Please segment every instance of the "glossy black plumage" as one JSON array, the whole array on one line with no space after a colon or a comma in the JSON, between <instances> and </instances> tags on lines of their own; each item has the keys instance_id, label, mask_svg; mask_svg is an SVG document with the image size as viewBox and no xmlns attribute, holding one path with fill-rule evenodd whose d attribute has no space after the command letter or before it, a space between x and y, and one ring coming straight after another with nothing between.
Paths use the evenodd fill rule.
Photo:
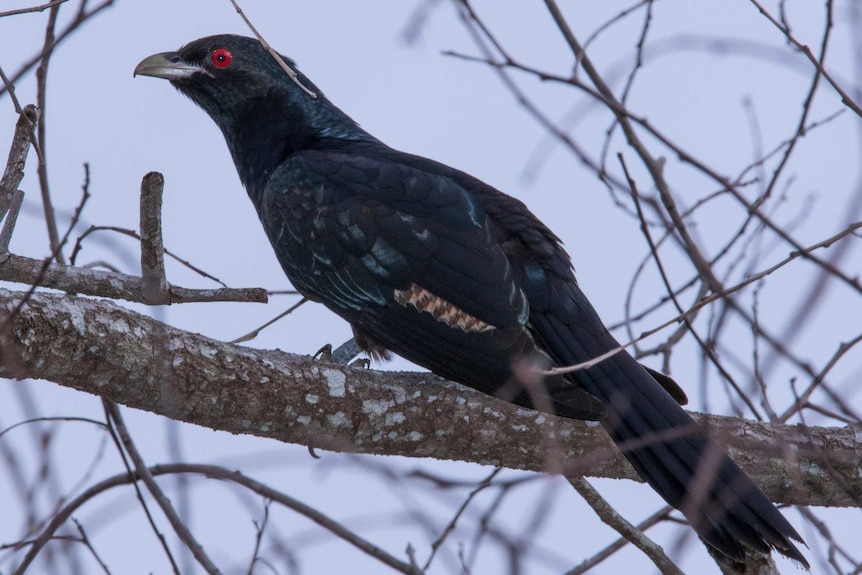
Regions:
<instances>
[{"instance_id":1,"label":"glossy black plumage","mask_svg":"<svg viewBox=\"0 0 862 575\"><path fill-rule=\"evenodd\" d=\"M644 368L623 351L591 368L535 386L527 366L577 364L618 347L577 285L569 259L556 236L521 203L462 172L433 161L393 150L367 133L331 103L300 73L300 82L318 95L313 99L296 85L255 40L234 36L213 36L192 42L175 53L158 54L141 61L135 73L165 78L203 108L221 128L239 173L284 271L297 289L350 322L361 346L376 354L390 350L448 378L513 402L568 417L600 420L641 475L672 505L682 510L704 540L732 560L743 561L746 547L766 553L772 548L807 565L792 541L800 536L742 471L713 444L679 405L685 394L668 378Z\"/></svg>"}]
</instances>

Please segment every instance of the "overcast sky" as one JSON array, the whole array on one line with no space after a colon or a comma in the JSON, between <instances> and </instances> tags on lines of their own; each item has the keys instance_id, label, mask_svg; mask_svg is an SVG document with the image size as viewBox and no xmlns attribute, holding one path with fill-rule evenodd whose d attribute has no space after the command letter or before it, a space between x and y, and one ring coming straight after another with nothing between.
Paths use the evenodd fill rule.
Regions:
<instances>
[{"instance_id":1,"label":"overcast sky","mask_svg":"<svg viewBox=\"0 0 862 575\"><path fill-rule=\"evenodd\" d=\"M621 321L632 273L647 254L636 221L617 207L603 184L567 152L549 142L546 131L520 107L488 67L442 54L447 50L474 55L479 53L450 2L440 1L414 42L407 44L403 35L420 2L400 0L357 2L330 0L267 2L245 0L244 9L273 47L294 60L330 99L386 144L458 167L525 201L565 242L585 291L608 324ZM47 157L53 198L63 226L80 199L84 161L91 166L91 195L80 230L93 223L137 229L140 179L151 170L165 175L163 222L166 247L233 287L289 288L237 177L221 134L209 118L165 81L131 75L139 60L205 35L248 32L228 0L145 1L119 0L56 50L49 77ZM804 60L788 54L782 37L746 2L678 1L656 2L648 61L630 102L632 109L731 178L761 150L770 150L791 135L812 75ZM376 473L334 453L311 461L304 448L173 424L159 417L126 410L136 438L151 463L170 460L165 437L178 431L186 459L238 467L343 520L401 558L409 542L427 554L428 535L418 528L405 529L396 519L405 495L389 489ZM842 117L805 138L778 219L786 225L806 214L793 233L806 246L842 230L848 204L859 186L859 119L846 109ZM553 503L539 539L551 558L536 563L536 573L560 573L615 538L561 479L545 478L506 501L504 528L518 534L531 507L551 495ZM572 58L541 2L501 3L487 0L474 5L510 52L523 62L566 76L572 69ZM99 550L118 573L166 572L158 547L128 493L110 495L80 512L99 538ZM254 543L253 514L221 488L200 481L191 526L225 569L243 569ZM177 326L227 341L246 333L297 301L293 296L275 296L269 304L194 304L155 309L130 306ZM580 144L599 152L610 119L580 92L515 74L551 119L563 121ZM862 299L839 287L819 306L815 326L791 344L819 368L840 343L859 333ZM249 345L306 353L349 339L349 327L321 306L307 305ZM99 399L44 382L0 383L0 427L27 416L14 384L34 391L41 414L102 417ZM305 573L386 572L385 568L338 542L315 537L309 522L285 512L278 515L284 534L308 534ZM8 75L41 48L46 13L0 19L0 65ZM590 47L590 54L619 91L643 20L635 17L615 26ZM26 204L10 248L16 253L40 258L49 253L32 155L23 184ZM811 269L802 265L768 287L760 307L764 321L780 332L793 324L787 313L804 292ZM65 425L57 447L66 489L75 484L100 446L101 435L91 428ZM847 89L859 86L848 2L839 2L828 67ZM78 263L106 260L127 273L138 273L137 246L128 238L104 234L85 244ZM634 522L662 506L650 489L630 482L597 481L606 495ZM565 4L574 29L582 40L627 3L580 1ZM670 157L666 172L683 204L691 205L715 187ZM797 35L816 47L822 30L822 3L791 2L787 7ZM858 381L862 359L858 351L831 374L849 403L862 410ZM689 342L674 357L674 374L700 408L699 363L679 355L695 347ZM425 466L447 476L477 480L491 471L477 466L387 459L394 466ZM823 513L845 543L858 536L862 520L858 510ZM629 549L597 569L595 573L645 572L648 562ZM720 202L695 231L705 240L723 232L733 208ZM16 117L8 97L0 98L0 154L7 150ZM812 121L842 110L839 97L824 87L812 109ZM212 287L212 283L169 261L168 280L187 287ZM453 497L427 511L442 527L461 500ZM652 270L634 302L649 303L662 288ZM648 179L619 135L609 153L625 152L637 177L648 187ZM682 562L691 573L714 567L699 548ZM21 103L35 102L35 82L31 73L15 87ZM766 242L763 268L789 253L789 246ZM0 543L17 539L17 521L0 521ZM475 573L496 573L500 556L490 556ZM844 268L852 276L860 271L858 246ZM780 364L769 376L784 382L796 374ZM435 573L455 573L452 555L437 563ZM729 413L717 392L707 406L715 412ZM94 476L117 472L114 456ZM669 548L680 530L661 528ZM70 4L60 22L67 22L75 8ZM751 136L753 116L761 143ZM5 1L0 10L27 4ZM0 499L0 509L20 508ZM789 510L788 517L799 526L799 515ZM722 47L713 39L735 40Z\"/></svg>"}]
</instances>

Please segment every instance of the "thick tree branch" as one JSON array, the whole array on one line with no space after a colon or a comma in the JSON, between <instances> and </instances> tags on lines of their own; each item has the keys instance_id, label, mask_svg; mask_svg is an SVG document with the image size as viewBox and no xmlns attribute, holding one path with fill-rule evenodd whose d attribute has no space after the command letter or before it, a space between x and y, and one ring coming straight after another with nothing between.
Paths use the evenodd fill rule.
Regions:
<instances>
[{"instance_id":1,"label":"thick tree branch","mask_svg":"<svg viewBox=\"0 0 862 575\"><path fill-rule=\"evenodd\" d=\"M564 456L568 473L615 478L635 478L634 473L598 425L552 417L511 405L425 373L382 372L341 367L282 352L250 349L217 341L171 327L108 302L56 294L36 293L8 323L8 332L0 335L0 376L45 379L134 407L215 429L275 438L282 441L330 450L458 460L538 471L560 468L550 457ZM857 463L862 459L862 428L827 428L758 424L727 417L699 416L699 420L730 444L731 454L775 502L827 506L859 506L862 499L862 481ZM0 289L0 317L9 314L23 294Z\"/></svg>"}]
</instances>

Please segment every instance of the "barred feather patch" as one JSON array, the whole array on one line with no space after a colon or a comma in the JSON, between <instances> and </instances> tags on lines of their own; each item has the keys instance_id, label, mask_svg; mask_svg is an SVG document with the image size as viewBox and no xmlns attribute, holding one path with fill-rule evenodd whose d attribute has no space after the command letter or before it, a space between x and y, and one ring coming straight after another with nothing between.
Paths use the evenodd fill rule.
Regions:
<instances>
[{"instance_id":1,"label":"barred feather patch","mask_svg":"<svg viewBox=\"0 0 862 575\"><path fill-rule=\"evenodd\" d=\"M480 333L495 329L495 327L467 313L450 302L436 295L414 283L406 290L395 290L394 295L396 302L403 306L411 305L419 311L428 313L438 321L443 323L452 328L456 328L468 333Z\"/></svg>"}]
</instances>

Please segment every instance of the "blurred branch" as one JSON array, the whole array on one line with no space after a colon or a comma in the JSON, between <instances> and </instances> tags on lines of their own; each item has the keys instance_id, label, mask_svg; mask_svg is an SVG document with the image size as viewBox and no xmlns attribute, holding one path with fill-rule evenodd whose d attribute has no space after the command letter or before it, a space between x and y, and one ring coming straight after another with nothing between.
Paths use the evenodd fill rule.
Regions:
<instances>
[{"instance_id":1,"label":"blurred branch","mask_svg":"<svg viewBox=\"0 0 862 575\"><path fill-rule=\"evenodd\" d=\"M53 1L37 6L17 9L0 12L0 18L9 16L13 16L26 13L42 12L47 9L52 8L68 1L69 0L53 0Z\"/></svg>"},{"instance_id":2,"label":"blurred branch","mask_svg":"<svg viewBox=\"0 0 862 575\"><path fill-rule=\"evenodd\" d=\"M765 18L781 32L784 37L804 55L809 60L819 76L823 77L841 97L842 103L852 110L853 112L862 117L862 109L843 89L832 77L824 67L822 62L825 52L825 45L821 47L821 59L816 58L810 48L798 40L794 36L786 26L780 22L756 0L749 0ZM826 2L828 17L826 24L826 35L828 38L828 32L832 25L832 0Z\"/></svg>"},{"instance_id":3,"label":"blurred branch","mask_svg":"<svg viewBox=\"0 0 862 575\"><path fill-rule=\"evenodd\" d=\"M418 573L412 566L396 558L324 514L294 498L242 474L216 465L176 463L146 467L146 473L151 477L180 474L194 474L238 485L303 515L364 552L396 570L409 575ZM115 487L126 485L142 479L141 475L135 476L124 473L108 478L94 485L70 501L54 515L39 535L32 543L32 548L40 549L55 536L56 531L83 505L97 496ZM23 573L37 554L30 551L14 573Z\"/></svg>"},{"instance_id":4,"label":"blurred branch","mask_svg":"<svg viewBox=\"0 0 862 575\"><path fill-rule=\"evenodd\" d=\"M559 468L558 457L571 464L566 475L588 473L592 476L635 479L635 474L604 433L595 425L548 416L505 403L426 373L401 373L345 368L282 352L247 349L180 330L107 302L36 292L0 335L0 376L41 378L101 396L109 400L211 428L266 437L328 450L458 460L537 471ZM856 427L830 428L761 424L727 417L697 416L728 446L735 459L774 501L806 505L858 506L862 498L862 482L857 464L862 457L862 430ZM0 307L14 309L23 294L0 289ZM168 353L167 361L153 362L154 354Z\"/></svg>"},{"instance_id":5,"label":"blurred branch","mask_svg":"<svg viewBox=\"0 0 862 575\"><path fill-rule=\"evenodd\" d=\"M87 10L87 2L86 0L81 3L80 7L75 16L59 34L57 34L53 41L53 47L59 46L65 39L78 29L91 18L112 5L115 0L105 0L101 3ZM42 56L42 49L27 61L12 75L10 79L12 83L16 82L31 70L35 66L40 63ZM7 86L0 86L0 98L7 90ZM52 2L44 7L53 9L53 6L59 3Z\"/></svg>"}]
</instances>

